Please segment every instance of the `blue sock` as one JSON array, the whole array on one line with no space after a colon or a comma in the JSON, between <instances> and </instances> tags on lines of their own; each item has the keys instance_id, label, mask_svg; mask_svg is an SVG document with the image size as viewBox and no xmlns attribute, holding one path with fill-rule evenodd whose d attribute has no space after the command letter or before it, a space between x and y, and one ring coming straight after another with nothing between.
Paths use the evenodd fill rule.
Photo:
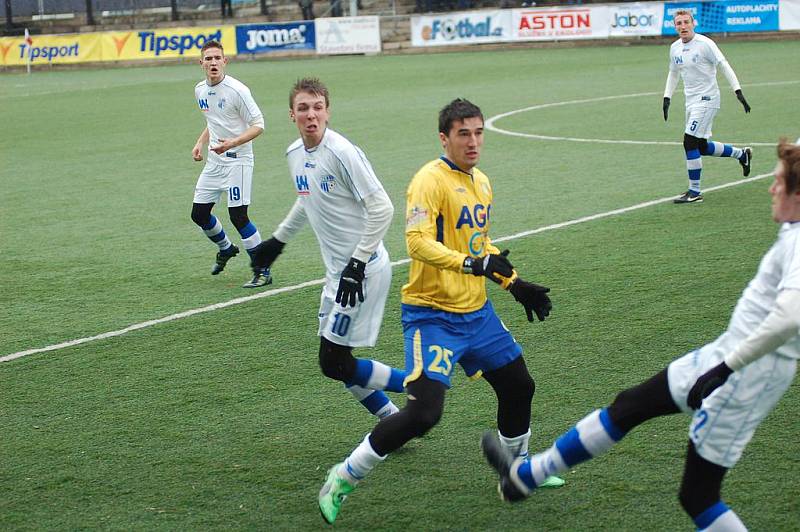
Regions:
<instances>
[{"instance_id":1,"label":"blue sock","mask_svg":"<svg viewBox=\"0 0 800 532\"><path fill-rule=\"evenodd\" d=\"M624 437L626 433L614 424L610 418L607 409L594 411L582 419L571 429L558 438L552 447L543 453L539 453L520 463L514 476L518 477L528 491L533 490L544 481L547 477L565 472L576 465L604 453Z\"/></svg>"},{"instance_id":2,"label":"blue sock","mask_svg":"<svg viewBox=\"0 0 800 532\"><path fill-rule=\"evenodd\" d=\"M225 233L221 224L215 216L211 215L207 224L200 227L206 235L212 242L216 243L221 251L225 251L231 248L232 244Z\"/></svg>"},{"instance_id":3,"label":"blue sock","mask_svg":"<svg viewBox=\"0 0 800 532\"><path fill-rule=\"evenodd\" d=\"M244 246L248 253L252 256L252 251L257 245L261 243L261 237L259 232L256 227L252 222L248 222L245 226L238 230Z\"/></svg>"},{"instance_id":4,"label":"blue sock","mask_svg":"<svg viewBox=\"0 0 800 532\"><path fill-rule=\"evenodd\" d=\"M697 148L692 150L686 151L686 160L689 182L689 191L696 194L700 194L700 182L702 170L702 161L700 152Z\"/></svg>"},{"instance_id":5,"label":"blue sock","mask_svg":"<svg viewBox=\"0 0 800 532\"><path fill-rule=\"evenodd\" d=\"M376 361L368 359L356 359L356 371L348 384L354 384L366 388L376 390L387 390L393 392L400 392L404 391L403 382L406 376L406 372Z\"/></svg>"},{"instance_id":6,"label":"blue sock","mask_svg":"<svg viewBox=\"0 0 800 532\"><path fill-rule=\"evenodd\" d=\"M706 530L710 532L746 532L747 529L740 519L737 514L721 501L719 501L708 508L700 514L692 519L699 530Z\"/></svg>"},{"instance_id":7,"label":"blue sock","mask_svg":"<svg viewBox=\"0 0 800 532\"><path fill-rule=\"evenodd\" d=\"M731 145L708 140L707 147L703 154L704 155L719 157L730 157L738 159L741 159L744 154L744 150Z\"/></svg>"},{"instance_id":8,"label":"blue sock","mask_svg":"<svg viewBox=\"0 0 800 532\"><path fill-rule=\"evenodd\" d=\"M374 415L381 417L396 412L397 408L383 391L367 389L357 385L345 384L346 389L351 392L358 401Z\"/></svg>"}]
</instances>

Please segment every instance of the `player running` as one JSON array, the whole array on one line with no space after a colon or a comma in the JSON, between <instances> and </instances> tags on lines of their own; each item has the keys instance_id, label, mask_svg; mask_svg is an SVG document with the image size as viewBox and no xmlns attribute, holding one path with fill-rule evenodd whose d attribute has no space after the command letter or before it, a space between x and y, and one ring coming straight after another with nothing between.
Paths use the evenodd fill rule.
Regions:
<instances>
[{"instance_id":1,"label":"player running","mask_svg":"<svg viewBox=\"0 0 800 532\"><path fill-rule=\"evenodd\" d=\"M375 346L391 282L391 263L382 241L393 217L393 206L363 151L341 135L329 128L329 90L316 77L297 80L290 93L290 116L302 136L289 146L286 153L290 177L298 196L292 208L270 238L258 246L253 258L254 268L269 268L289 240L308 222L317 237L326 271L319 311L319 362L323 375L344 382L349 391L373 414L380 418L390 415L398 410L382 390L402 392L405 373L376 361L352 357L352 347Z\"/></svg>"},{"instance_id":2,"label":"player running","mask_svg":"<svg viewBox=\"0 0 800 532\"><path fill-rule=\"evenodd\" d=\"M399 413L381 420L344 461L331 467L318 498L319 508L327 523L334 523L345 498L374 467L413 438L423 436L438 423L443 412L445 395L457 362L473 380L482 377L492 386L498 400L497 421L502 446L515 456L527 456L534 384L522 356L522 348L504 326L487 297L485 283L486 277L506 288L524 307L529 321L533 321L534 312L541 322L549 315L552 306L545 287L527 282L518 277L507 257L508 251L502 253L490 242L489 233L493 192L488 178L476 167L483 143L484 120L480 108L465 100L456 99L442 109L439 116L439 136L445 155L422 166L413 179L407 191L406 241L411 261L409 281L402 289L402 316L405 343L407 404ZM561 486L565 481L555 477L546 481L547 486Z\"/></svg>"},{"instance_id":3,"label":"player running","mask_svg":"<svg viewBox=\"0 0 800 532\"><path fill-rule=\"evenodd\" d=\"M777 240L762 260L755 276L746 287L734 310L727 330L714 341L673 361L668 367L641 384L621 392L608 407L594 411L557 439L551 448L528 459L515 458L488 432L481 440L486 458L499 473L501 496L510 501L518 501L531 494L548 476L561 473L608 450L635 427L654 417L683 412L692 413L687 456L679 496L680 504L701 531L746 531L737 514L721 500L721 486L726 472L737 463L759 424L775 406L792 382L800 352L800 152L800 145L779 143L775 179L770 189L773 220L781 225Z\"/></svg>"},{"instance_id":4,"label":"player running","mask_svg":"<svg viewBox=\"0 0 800 532\"><path fill-rule=\"evenodd\" d=\"M192 151L194 161L203 161L204 146L208 144L208 159L198 179L195 190L191 218L219 248L211 274L216 276L223 271L228 261L239 253L239 249L230 241L218 219L211 212L223 193L226 196L230 219L239 233L245 248L250 255L261 240L259 232L248 216L248 207L251 201L252 183L254 163L252 140L262 134L264 127L264 119L247 86L238 80L224 73L228 61L221 43L215 40L208 40L202 48L200 62L207 78L195 86L196 101L207 122L207 126L200 135ZM254 288L270 284L272 280L269 269L254 269L252 280L244 284L244 288Z\"/></svg>"},{"instance_id":5,"label":"player running","mask_svg":"<svg viewBox=\"0 0 800 532\"><path fill-rule=\"evenodd\" d=\"M710 140L713 120L720 107L720 93L716 78L718 68L722 71L744 108L745 113L749 113L751 109L743 94L735 73L716 44L708 37L694 32L696 24L691 12L687 10L677 10L673 17L675 28L680 38L671 44L669 70L663 101L663 115L666 122L672 96L680 78L683 78L686 110L686 124L683 142L689 181L689 189L673 201L678 204L697 203L704 201L701 189L702 156L733 157L739 161L745 177L749 175L751 169L752 149L748 147L742 148Z\"/></svg>"}]
</instances>

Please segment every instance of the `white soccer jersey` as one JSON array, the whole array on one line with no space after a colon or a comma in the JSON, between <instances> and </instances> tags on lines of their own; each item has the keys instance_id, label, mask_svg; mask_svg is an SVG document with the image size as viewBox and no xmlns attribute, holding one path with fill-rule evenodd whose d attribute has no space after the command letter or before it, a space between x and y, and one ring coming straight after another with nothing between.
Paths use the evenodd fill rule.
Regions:
<instances>
[{"instance_id":1,"label":"white soccer jersey","mask_svg":"<svg viewBox=\"0 0 800 532\"><path fill-rule=\"evenodd\" d=\"M264 129L264 122L263 115L254 100L248 87L238 80L226 74L222 81L213 86L209 86L206 80L199 82L195 88L196 100L200 110L205 116L209 133L209 140L208 161L217 164L253 164L253 157L252 140L230 150L225 154L219 155L209 149L214 146L219 144L219 139L230 139L239 136L251 126L257 126Z\"/></svg>"},{"instance_id":2,"label":"white soccer jersey","mask_svg":"<svg viewBox=\"0 0 800 532\"><path fill-rule=\"evenodd\" d=\"M337 280L364 235L367 215L362 199L383 189L363 151L340 134L328 128L318 146L309 150L305 148L301 138L288 147L286 155L291 178L296 188L299 203L319 242L322 256L329 278ZM367 264L366 274L370 276L370 271L385 266L388 262L388 255L382 241Z\"/></svg>"},{"instance_id":3,"label":"white soccer jersey","mask_svg":"<svg viewBox=\"0 0 800 532\"><path fill-rule=\"evenodd\" d=\"M685 44L680 38L671 44L670 51L670 70L679 73L683 81L686 106L701 104L716 108L720 107L720 92L716 77L718 64L726 60L719 48L710 38L700 34L696 34L691 40Z\"/></svg>"},{"instance_id":4,"label":"white soccer jersey","mask_svg":"<svg viewBox=\"0 0 800 532\"><path fill-rule=\"evenodd\" d=\"M776 242L763 258L756 275L746 287L735 308L727 331L735 338L731 345L734 345L754 332L774 307L779 292L784 289L793 289L800 290L800 222L783 224ZM797 335L775 351L777 354L800 360L800 335Z\"/></svg>"}]
</instances>

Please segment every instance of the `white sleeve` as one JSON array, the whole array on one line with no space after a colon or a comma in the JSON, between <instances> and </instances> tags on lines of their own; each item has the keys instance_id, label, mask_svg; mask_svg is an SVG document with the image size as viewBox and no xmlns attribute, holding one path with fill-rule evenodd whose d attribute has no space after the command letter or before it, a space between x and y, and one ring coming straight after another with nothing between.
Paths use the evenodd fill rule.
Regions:
<instances>
[{"instance_id":1,"label":"white sleeve","mask_svg":"<svg viewBox=\"0 0 800 532\"><path fill-rule=\"evenodd\" d=\"M714 41L707 39L706 42L708 47L706 53L707 57L713 64L717 65L722 62L727 61L724 55Z\"/></svg>"},{"instance_id":2,"label":"white sleeve","mask_svg":"<svg viewBox=\"0 0 800 532\"><path fill-rule=\"evenodd\" d=\"M240 94L241 100L241 106L239 110L240 115L250 127L254 126L259 127L263 130L265 126L263 115L253 98L249 89L245 88Z\"/></svg>"},{"instance_id":3,"label":"white sleeve","mask_svg":"<svg viewBox=\"0 0 800 532\"><path fill-rule=\"evenodd\" d=\"M664 94L664 98L672 98L674 91L677 86L679 78L679 74L674 70L670 69L669 71Z\"/></svg>"},{"instance_id":4,"label":"white sleeve","mask_svg":"<svg viewBox=\"0 0 800 532\"><path fill-rule=\"evenodd\" d=\"M723 59L718 65L719 69L721 69L733 91L741 90L740 84L735 73L732 68L727 61Z\"/></svg>"},{"instance_id":5,"label":"white sleeve","mask_svg":"<svg viewBox=\"0 0 800 532\"><path fill-rule=\"evenodd\" d=\"M748 364L777 349L799 333L800 327L800 290L789 289L781 291L776 299L775 306L757 329L724 358L725 364L735 371L744 367Z\"/></svg>"},{"instance_id":6,"label":"white sleeve","mask_svg":"<svg viewBox=\"0 0 800 532\"><path fill-rule=\"evenodd\" d=\"M377 248L386 232L391 222L394 210L392 203L385 191L382 188L363 198L363 202L366 208L367 216L364 232L353 254L354 258L366 263Z\"/></svg>"},{"instance_id":7,"label":"white sleeve","mask_svg":"<svg viewBox=\"0 0 800 532\"><path fill-rule=\"evenodd\" d=\"M301 199L297 198L290 211L275 231L273 235L276 239L284 243L288 242L303 226L307 222L307 217Z\"/></svg>"}]
</instances>

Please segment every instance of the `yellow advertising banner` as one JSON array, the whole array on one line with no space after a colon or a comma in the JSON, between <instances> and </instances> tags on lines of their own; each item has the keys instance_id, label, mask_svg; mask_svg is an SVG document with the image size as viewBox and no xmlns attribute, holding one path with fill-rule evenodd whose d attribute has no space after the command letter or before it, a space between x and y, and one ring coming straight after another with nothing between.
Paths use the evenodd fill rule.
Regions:
<instances>
[{"instance_id":1,"label":"yellow advertising banner","mask_svg":"<svg viewBox=\"0 0 800 532\"><path fill-rule=\"evenodd\" d=\"M31 36L29 44L24 37L0 37L0 65L26 65L29 58L32 65L78 63L102 60L102 43L99 33L89 33L85 34L39 35Z\"/></svg>"},{"instance_id":2,"label":"yellow advertising banner","mask_svg":"<svg viewBox=\"0 0 800 532\"><path fill-rule=\"evenodd\" d=\"M185 57L200 57L200 50L207 40L217 40L221 42L227 55L236 55L236 35L234 26L210 27L165 28L152 30L137 30L125 32L107 32L100 34L102 38L103 60L109 61Z\"/></svg>"}]
</instances>

